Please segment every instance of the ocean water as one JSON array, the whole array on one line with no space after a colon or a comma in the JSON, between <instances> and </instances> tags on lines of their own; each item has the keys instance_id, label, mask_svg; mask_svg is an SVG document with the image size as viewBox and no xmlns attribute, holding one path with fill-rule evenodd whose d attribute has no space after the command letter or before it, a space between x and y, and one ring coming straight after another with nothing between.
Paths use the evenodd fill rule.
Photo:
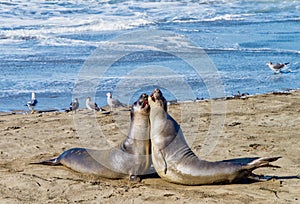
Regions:
<instances>
[{"instance_id":1,"label":"ocean water","mask_svg":"<svg viewBox=\"0 0 300 204\"><path fill-rule=\"evenodd\" d=\"M80 98L80 106L85 107L84 98L89 94L94 94L93 99L101 106L106 105L105 93L109 91L115 93L124 103L131 103L139 93L145 91L150 92L156 85L157 77L150 75L158 70L162 73L160 80L170 85L161 86L166 92L167 99L185 100L199 98L214 98L213 89L208 87L207 79L220 78L222 89L224 96L230 96L235 94L239 91L243 93L256 94L278 91L284 91L300 88L300 1L294 0L239 0L161 1L85 0L50 1L46 0L5 0L0 2L0 111L27 110L24 105L31 96L31 92L35 92L39 102L36 109L66 108L75 96ZM102 47L131 33L149 31L170 32L180 36L179 40L184 39L205 52L210 60L215 70L210 73L206 73L204 78L195 77L195 73L183 62L169 53L143 49L137 52L132 52L112 64L111 73L107 70L106 76L91 78L84 80L84 70L91 55L100 50L104 60L117 55L110 49L116 46L112 43L106 50ZM286 62L290 63L282 73L274 75L272 71L265 65L269 61L282 63ZM187 84L189 89L193 92L193 96L174 95L171 90L185 89L181 83L177 82L178 74ZM145 76L144 80L152 83L134 83L138 80L121 80L128 76ZM127 98L116 94L120 87L129 92ZM146 35L138 37L140 43L144 38L145 45L149 45ZM176 37L171 45L180 53L181 47L176 47ZM77 85L83 83L85 89L76 89Z\"/></svg>"}]
</instances>

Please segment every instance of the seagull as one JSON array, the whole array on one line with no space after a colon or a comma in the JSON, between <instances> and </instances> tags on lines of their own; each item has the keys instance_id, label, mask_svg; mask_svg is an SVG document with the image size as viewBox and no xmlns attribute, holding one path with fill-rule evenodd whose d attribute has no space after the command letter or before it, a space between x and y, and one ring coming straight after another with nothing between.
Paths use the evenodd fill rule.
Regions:
<instances>
[{"instance_id":1,"label":"seagull","mask_svg":"<svg viewBox=\"0 0 300 204\"><path fill-rule=\"evenodd\" d=\"M79 103L77 98L76 97L73 101L73 102L70 103L69 109L64 110L67 112L74 111L75 111L76 114L76 111L79 107Z\"/></svg>"},{"instance_id":2,"label":"seagull","mask_svg":"<svg viewBox=\"0 0 300 204\"><path fill-rule=\"evenodd\" d=\"M25 106L29 107L28 108L31 112L32 114L34 112L34 108L37 104L38 102L36 98L35 99L35 94L33 91L32 94L31 100L29 100Z\"/></svg>"},{"instance_id":3,"label":"seagull","mask_svg":"<svg viewBox=\"0 0 300 204\"><path fill-rule=\"evenodd\" d=\"M233 98L243 99L247 98L248 95L249 97L249 93L242 93L239 91L238 90L238 95L234 95Z\"/></svg>"},{"instance_id":4,"label":"seagull","mask_svg":"<svg viewBox=\"0 0 300 204\"><path fill-rule=\"evenodd\" d=\"M86 100L86 107L90 110L102 111L102 108L99 108L97 104L92 102L90 97L87 97Z\"/></svg>"},{"instance_id":5,"label":"seagull","mask_svg":"<svg viewBox=\"0 0 300 204\"><path fill-rule=\"evenodd\" d=\"M268 62L266 65L272 70L274 71L274 75L277 71L281 72L279 71L284 67L289 64L289 62L287 63L279 63L273 64L272 62Z\"/></svg>"},{"instance_id":6,"label":"seagull","mask_svg":"<svg viewBox=\"0 0 300 204\"><path fill-rule=\"evenodd\" d=\"M107 104L110 106L111 112L113 108L121 107L125 107L126 105L120 102L119 100L112 98L112 96L110 92L108 92L107 94L106 92L107 100Z\"/></svg>"}]
</instances>

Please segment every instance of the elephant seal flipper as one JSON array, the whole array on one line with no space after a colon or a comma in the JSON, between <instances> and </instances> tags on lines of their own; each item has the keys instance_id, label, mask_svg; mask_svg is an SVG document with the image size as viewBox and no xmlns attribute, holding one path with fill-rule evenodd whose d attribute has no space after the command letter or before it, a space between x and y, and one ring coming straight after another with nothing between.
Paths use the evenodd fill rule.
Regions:
<instances>
[{"instance_id":1,"label":"elephant seal flipper","mask_svg":"<svg viewBox=\"0 0 300 204\"><path fill-rule=\"evenodd\" d=\"M164 156L162 151L159 151L159 154L156 156L161 157L161 160L160 161L164 164L162 164L164 167L164 174L168 173L167 172L167 167L168 169L167 164L165 157L166 156Z\"/></svg>"},{"instance_id":2,"label":"elephant seal flipper","mask_svg":"<svg viewBox=\"0 0 300 204\"><path fill-rule=\"evenodd\" d=\"M59 165L63 165L64 162L61 161L64 160L68 157L72 157L73 155L77 155L76 156L84 154L87 150L88 149L82 148L72 148L65 151L57 157L52 158L52 159L40 161L38 162L30 162L30 164L35 164L52 165L52 166Z\"/></svg>"},{"instance_id":3,"label":"elephant seal flipper","mask_svg":"<svg viewBox=\"0 0 300 204\"><path fill-rule=\"evenodd\" d=\"M47 160L36 162L30 162L30 164L36 164L51 165L53 166L58 165L62 165L60 162L60 160L58 160L58 157L57 157Z\"/></svg>"},{"instance_id":4,"label":"elephant seal flipper","mask_svg":"<svg viewBox=\"0 0 300 204\"><path fill-rule=\"evenodd\" d=\"M132 106L130 116L131 116L131 120L129 132L126 138L118 146L108 150L99 150L80 148L73 148L65 151L56 158L38 162L33 162L30 164L58 165L61 164L78 172L90 174L94 174L98 176L114 179L123 178L129 175L129 180L138 180L137 176L145 174L149 168L151 163L150 155L149 118L150 107L148 103L148 94L142 94L136 102Z\"/></svg>"},{"instance_id":5,"label":"elephant seal flipper","mask_svg":"<svg viewBox=\"0 0 300 204\"><path fill-rule=\"evenodd\" d=\"M245 168L249 169L250 170L254 170L261 167L274 167L279 168L281 167L270 164L270 162L273 162L281 158L280 156L278 157L265 157L259 158L253 161L252 161L245 166Z\"/></svg>"},{"instance_id":6,"label":"elephant seal flipper","mask_svg":"<svg viewBox=\"0 0 300 204\"><path fill-rule=\"evenodd\" d=\"M187 185L200 185L222 183L233 183L253 176L252 170L262 167L273 167L270 163L280 158L281 157L275 157L257 158L244 162L238 161L238 159L223 161L211 162L202 160L191 150L186 141L179 125L167 112L167 104L165 99L159 89L155 89L148 99L150 106L150 125L151 123L150 135L152 151L152 162L156 171L161 178L170 182Z\"/></svg>"}]
</instances>

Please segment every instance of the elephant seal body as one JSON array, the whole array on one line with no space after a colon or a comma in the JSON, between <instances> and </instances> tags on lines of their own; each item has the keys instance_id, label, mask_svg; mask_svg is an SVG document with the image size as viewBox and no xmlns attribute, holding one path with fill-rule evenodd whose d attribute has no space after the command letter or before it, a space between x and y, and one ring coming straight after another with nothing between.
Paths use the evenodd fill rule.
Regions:
<instances>
[{"instance_id":1,"label":"elephant seal body","mask_svg":"<svg viewBox=\"0 0 300 204\"><path fill-rule=\"evenodd\" d=\"M148 100L150 107L150 122L151 126L150 135L152 150L152 159L153 165L159 176L163 179L174 183L188 185L199 185L221 183L232 183L247 178L256 178L252 171L257 168L262 167L269 167L273 166L269 162L275 161L281 157L261 158L248 158L214 162L205 161L197 157L189 147L186 141L179 125L167 112L167 103L160 90L159 89L155 89Z\"/></svg>"},{"instance_id":2,"label":"elephant seal body","mask_svg":"<svg viewBox=\"0 0 300 204\"><path fill-rule=\"evenodd\" d=\"M129 134L117 147L107 150L99 150L80 148L74 148L67 150L57 157L49 160L33 163L34 164L56 165L61 164L70 168L78 172L97 175L98 176L114 179L124 178L129 175L130 180L134 180L138 177L136 176L145 174L150 165L150 149L149 129L150 131L149 122L149 114L150 108L148 102L148 95L142 94L138 100L132 105L131 112L131 120Z\"/></svg>"}]
</instances>

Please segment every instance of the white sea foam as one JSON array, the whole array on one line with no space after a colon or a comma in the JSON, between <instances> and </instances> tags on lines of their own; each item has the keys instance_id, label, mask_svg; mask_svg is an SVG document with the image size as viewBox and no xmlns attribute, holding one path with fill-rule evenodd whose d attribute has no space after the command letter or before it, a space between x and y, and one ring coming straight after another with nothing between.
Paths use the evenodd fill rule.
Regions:
<instances>
[{"instance_id":1,"label":"white sea foam","mask_svg":"<svg viewBox=\"0 0 300 204\"><path fill-rule=\"evenodd\" d=\"M177 48L176 52L184 52L190 54L181 47L187 47L192 50L194 46L202 47L211 57L223 79L227 94L236 94L238 90L252 94L280 90L284 88L299 88L299 31L298 27L300 2L289 0L265 0L243 1L219 0L187 0L173 1L165 0L155 1L149 0L129 1L107 0L103 1L95 0L68 0L64 1L32 0L28 1L18 0L13 1L5 0L0 2L0 68L1 72L0 81L0 104L6 104L4 108L0 106L0 110L8 110L16 104L12 104L8 97L13 97L23 105L24 101L32 91L37 92L38 96L42 95L46 98L50 95L60 94L61 98L56 99L54 103L64 104L68 101L83 62L93 51L96 47L107 46L111 52L121 50L128 42L109 43L110 39L116 38L126 32L151 29L168 30L191 39L195 45L187 45L174 35L168 38L162 37L154 43L163 44L164 40L168 40L172 46ZM199 98L208 98L204 84L195 78L193 74L185 70L186 66L168 56L152 55L146 52L145 57L122 58L114 73L119 74L117 78L101 77L91 74L88 79L93 80L84 87L84 93L89 93L91 86L95 86L99 92L112 91L119 81L125 81L140 76L128 76L129 67L150 66L154 63L158 65L172 68L189 82ZM288 68L290 72L275 76L265 65L266 61L290 62ZM134 50L146 50L159 51L150 40L141 45L137 45ZM39 102L39 107L46 107L49 99ZM176 75L160 76L161 79L175 79ZM213 80L214 76L210 73L205 73L206 78ZM124 85L128 88L133 85L129 83Z\"/></svg>"},{"instance_id":2,"label":"white sea foam","mask_svg":"<svg viewBox=\"0 0 300 204\"><path fill-rule=\"evenodd\" d=\"M69 44L79 44L89 46L91 43L86 40L79 41L73 40L67 41L61 38L60 35L75 34L79 35L91 32L98 32L130 29L148 25L155 25L161 23L190 23L216 21L234 21L255 20L256 15L266 11L271 12L274 6L278 7L275 1L268 4L260 1L261 5L257 10L252 9L253 4L243 4L233 1L218 0L212 1L207 0L199 1L159 1L155 2L149 1L98 1L88 0L66 1L62 2L58 1L50 2L46 0L34 0L30 1L2 1L0 9L0 44L10 44L11 40L32 41L36 41L42 45L65 46ZM294 2L294 5L286 6L284 3L280 4L282 10L287 9L292 9L300 5Z\"/></svg>"}]
</instances>

